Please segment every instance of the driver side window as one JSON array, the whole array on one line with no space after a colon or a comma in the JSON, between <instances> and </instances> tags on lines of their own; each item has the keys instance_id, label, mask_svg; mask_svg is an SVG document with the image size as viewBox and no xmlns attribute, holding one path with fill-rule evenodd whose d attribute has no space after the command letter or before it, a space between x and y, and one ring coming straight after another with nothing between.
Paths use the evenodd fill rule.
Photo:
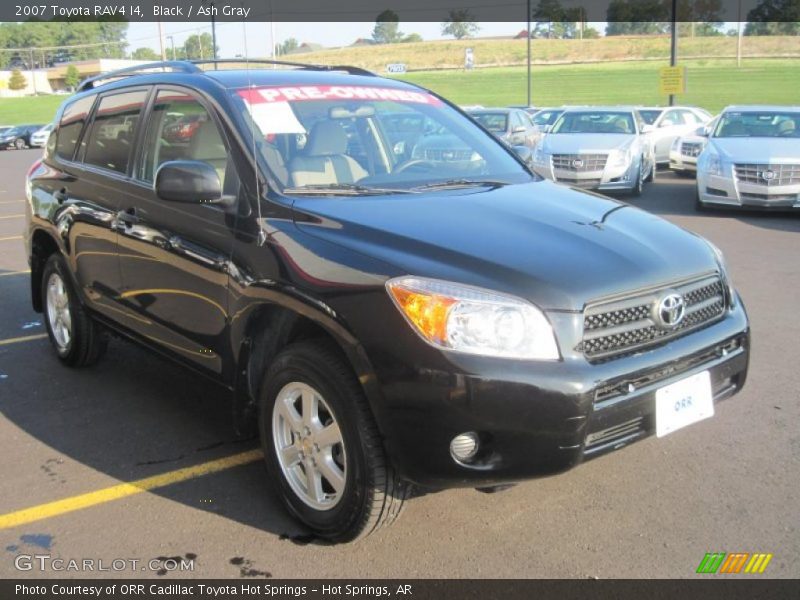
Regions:
<instances>
[{"instance_id":1,"label":"driver side window","mask_svg":"<svg viewBox=\"0 0 800 600\"><path fill-rule=\"evenodd\" d=\"M160 90L156 97L150 117L144 143L144 150L139 172L139 179L151 183L159 166L165 162L176 160L199 160L210 164L217 171L223 190L231 191L230 182L236 178L230 176L233 169L228 151L216 124L205 109L193 96L178 91Z\"/></svg>"}]
</instances>

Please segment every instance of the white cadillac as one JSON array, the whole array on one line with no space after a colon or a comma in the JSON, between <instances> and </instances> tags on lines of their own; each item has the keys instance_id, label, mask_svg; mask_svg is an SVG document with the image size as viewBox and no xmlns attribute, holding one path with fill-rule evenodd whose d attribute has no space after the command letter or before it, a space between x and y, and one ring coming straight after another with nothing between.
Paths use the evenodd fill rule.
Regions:
<instances>
[{"instance_id":1,"label":"white cadillac","mask_svg":"<svg viewBox=\"0 0 800 600\"><path fill-rule=\"evenodd\" d=\"M710 204L733 207L785 208L800 208L800 107L778 106L730 106L723 111L713 129L708 131L708 142L697 162L697 207L700 211Z\"/></svg>"},{"instance_id":2,"label":"white cadillac","mask_svg":"<svg viewBox=\"0 0 800 600\"><path fill-rule=\"evenodd\" d=\"M693 130L687 135L682 136L675 139L671 147L669 155L669 168L678 174L684 176L690 176L694 177L697 169L697 162L698 158L708 141L708 132L712 130L716 123L716 117L712 121Z\"/></svg>"},{"instance_id":3,"label":"white cadillac","mask_svg":"<svg viewBox=\"0 0 800 600\"><path fill-rule=\"evenodd\" d=\"M651 126L646 125L637 110L631 107L576 107L566 109L535 149L533 159L534 169L539 175L557 182L583 188L605 191L627 191L637 196L641 194L645 182L652 181L655 171L655 161L648 135L652 130Z\"/></svg>"}]
</instances>

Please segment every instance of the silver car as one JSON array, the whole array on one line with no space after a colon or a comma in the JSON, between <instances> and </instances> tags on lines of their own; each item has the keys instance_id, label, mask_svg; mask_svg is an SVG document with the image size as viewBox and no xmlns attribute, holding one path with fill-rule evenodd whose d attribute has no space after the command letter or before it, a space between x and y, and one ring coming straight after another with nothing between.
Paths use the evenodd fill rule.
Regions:
<instances>
[{"instance_id":1,"label":"silver car","mask_svg":"<svg viewBox=\"0 0 800 600\"><path fill-rule=\"evenodd\" d=\"M651 135L651 139L654 146L654 152L657 164L667 164L669 160L670 149L676 138L688 134L701 125L705 125L711 120L712 116L709 112L701 108L685 106L673 106L671 107L639 107L639 111L646 123L653 126L653 131Z\"/></svg>"},{"instance_id":2,"label":"silver car","mask_svg":"<svg viewBox=\"0 0 800 600\"><path fill-rule=\"evenodd\" d=\"M49 137L51 131L53 127L52 122L38 130L32 134L30 139L31 141L30 145L33 147L41 147L45 146Z\"/></svg>"},{"instance_id":3,"label":"silver car","mask_svg":"<svg viewBox=\"0 0 800 600\"><path fill-rule=\"evenodd\" d=\"M652 129L644 123L636 108L628 107L583 107L566 109L535 149L533 159L535 172L546 178L574 186L605 191L628 191L638 196L642 193L644 183L653 179L655 171L655 164L650 141L648 135Z\"/></svg>"},{"instance_id":4,"label":"silver car","mask_svg":"<svg viewBox=\"0 0 800 600\"><path fill-rule=\"evenodd\" d=\"M730 106L721 113L713 130L708 131L708 141L697 162L697 207L700 211L710 204L730 207L789 208L800 208L800 107L780 106Z\"/></svg>"},{"instance_id":5,"label":"silver car","mask_svg":"<svg viewBox=\"0 0 800 600\"><path fill-rule=\"evenodd\" d=\"M707 132L713 129L716 122L716 117L709 124L698 127L689 134L675 139L670 150L669 161L669 168L680 175L687 176L694 176L697 168L697 161L708 140Z\"/></svg>"}]
</instances>

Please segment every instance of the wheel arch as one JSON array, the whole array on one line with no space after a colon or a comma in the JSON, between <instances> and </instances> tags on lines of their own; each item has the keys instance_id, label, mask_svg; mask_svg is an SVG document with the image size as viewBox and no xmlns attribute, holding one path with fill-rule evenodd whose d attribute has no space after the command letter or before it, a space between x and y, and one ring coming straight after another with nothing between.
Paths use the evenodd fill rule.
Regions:
<instances>
[{"instance_id":1,"label":"wheel arch","mask_svg":"<svg viewBox=\"0 0 800 600\"><path fill-rule=\"evenodd\" d=\"M367 398L371 408L375 413L375 400L378 393L377 381L370 361L357 339L339 322L317 312L298 312L288 307L264 303L251 310L239 342L235 344L236 358L236 374L234 386L234 423L240 434L253 433L257 404L264 374L274 358L289 344L306 340L319 340L333 348L352 370Z\"/></svg>"},{"instance_id":2,"label":"wheel arch","mask_svg":"<svg viewBox=\"0 0 800 600\"><path fill-rule=\"evenodd\" d=\"M29 259L30 265L31 300L33 309L37 312L41 313L43 309L42 304L42 275L45 263L51 255L61 251L61 247L53 236L43 229L37 229L32 232L31 238L30 255Z\"/></svg>"}]
</instances>

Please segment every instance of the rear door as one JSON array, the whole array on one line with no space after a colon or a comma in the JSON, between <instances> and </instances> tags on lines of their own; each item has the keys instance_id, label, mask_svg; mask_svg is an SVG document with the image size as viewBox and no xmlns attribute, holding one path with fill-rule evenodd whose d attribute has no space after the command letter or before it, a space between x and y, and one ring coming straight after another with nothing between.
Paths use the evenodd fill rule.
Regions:
<instances>
[{"instance_id":1,"label":"rear door","mask_svg":"<svg viewBox=\"0 0 800 600\"><path fill-rule=\"evenodd\" d=\"M121 281L117 250L116 217L121 203L131 189L129 170L133 146L132 138L146 100L148 87L110 92L96 97L90 96L78 100L64 110L57 134L48 144L47 152L53 156L61 174L50 182L50 192L59 205L53 219L58 229L67 238L69 259L80 289L91 309L123 324L127 321L119 303ZM116 125L128 122L128 133L123 133Z\"/></svg>"},{"instance_id":2,"label":"rear door","mask_svg":"<svg viewBox=\"0 0 800 600\"><path fill-rule=\"evenodd\" d=\"M141 335L183 361L215 374L222 373L228 317L228 279L227 268L234 237L235 217L232 210L210 205L176 203L159 200L153 189L154 176L159 166L171 160L201 160L216 168L226 194L238 195L238 177L230 157L229 146L218 120L200 97L183 88L161 87L154 92L139 143L141 150L135 171L136 191L120 207L120 217L124 224L119 230L120 261L123 283L121 298L125 308L137 316L131 327Z\"/></svg>"}]
</instances>

